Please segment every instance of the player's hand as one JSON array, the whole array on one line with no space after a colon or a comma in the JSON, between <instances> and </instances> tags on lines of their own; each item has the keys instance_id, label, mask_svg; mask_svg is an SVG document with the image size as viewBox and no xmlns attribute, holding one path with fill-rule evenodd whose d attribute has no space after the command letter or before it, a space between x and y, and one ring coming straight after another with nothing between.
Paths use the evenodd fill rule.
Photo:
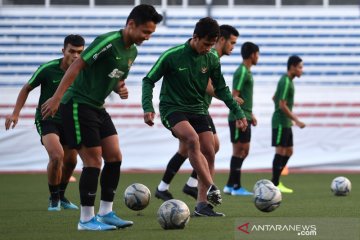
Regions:
<instances>
[{"instance_id":1,"label":"player's hand","mask_svg":"<svg viewBox=\"0 0 360 240\"><path fill-rule=\"evenodd\" d=\"M257 126L257 120L255 116L253 114L252 116L252 123L251 121L252 126Z\"/></svg>"},{"instance_id":2,"label":"player's hand","mask_svg":"<svg viewBox=\"0 0 360 240\"><path fill-rule=\"evenodd\" d=\"M52 97L46 101L46 102L41 105L41 112L43 119L45 119L51 116L52 117L54 117L58 109L60 104L60 100L55 99Z\"/></svg>"},{"instance_id":3,"label":"player's hand","mask_svg":"<svg viewBox=\"0 0 360 240\"><path fill-rule=\"evenodd\" d=\"M236 120L236 127L240 129L240 130L244 132L246 129L248 125L247 120L246 118L244 118Z\"/></svg>"},{"instance_id":4,"label":"player's hand","mask_svg":"<svg viewBox=\"0 0 360 240\"><path fill-rule=\"evenodd\" d=\"M151 126L155 125L154 124L155 113L153 112L147 112L145 113L144 114L144 121L147 125Z\"/></svg>"},{"instance_id":5,"label":"player's hand","mask_svg":"<svg viewBox=\"0 0 360 240\"><path fill-rule=\"evenodd\" d=\"M16 116L13 114L11 115L6 116L5 123L5 128L7 131L10 127L10 125L12 129L15 128L16 125L18 121L18 116Z\"/></svg>"},{"instance_id":6,"label":"player's hand","mask_svg":"<svg viewBox=\"0 0 360 240\"><path fill-rule=\"evenodd\" d=\"M244 102L244 100L242 98L235 96L234 99L238 104L238 105L242 105Z\"/></svg>"},{"instance_id":7,"label":"player's hand","mask_svg":"<svg viewBox=\"0 0 360 240\"><path fill-rule=\"evenodd\" d=\"M128 91L127 87L125 86L125 82L124 84L120 86L119 91L118 93L121 99L128 99L129 92Z\"/></svg>"},{"instance_id":8,"label":"player's hand","mask_svg":"<svg viewBox=\"0 0 360 240\"><path fill-rule=\"evenodd\" d=\"M302 129L303 128L306 126L305 123L304 123L300 121L295 121L295 125Z\"/></svg>"}]
</instances>

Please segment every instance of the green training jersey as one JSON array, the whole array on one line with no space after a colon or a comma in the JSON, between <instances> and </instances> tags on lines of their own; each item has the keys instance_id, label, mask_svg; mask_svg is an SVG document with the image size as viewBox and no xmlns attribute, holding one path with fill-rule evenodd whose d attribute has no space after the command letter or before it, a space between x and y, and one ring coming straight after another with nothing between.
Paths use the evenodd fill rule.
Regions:
<instances>
[{"instance_id":1,"label":"green training jersey","mask_svg":"<svg viewBox=\"0 0 360 240\"><path fill-rule=\"evenodd\" d=\"M207 109L208 111L209 108L213 97L210 95L206 93L204 97L204 105L205 109ZM212 48L211 50L213 54L217 56L219 59L220 62L220 58L217 51L215 50L217 49Z\"/></svg>"},{"instance_id":2,"label":"green training jersey","mask_svg":"<svg viewBox=\"0 0 360 240\"><path fill-rule=\"evenodd\" d=\"M215 90L215 94L230 108L239 119L245 117L241 109L233 98L229 89L226 85L225 81L221 73L221 68L218 56L211 52L202 55L197 53L190 45L189 40L186 43L172 48L164 52L160 57L147 75L143 80L142 91L142 104L144 112L154 112L152 101L154 84L163 77L162 85L160 95L160 113L162 118L166 118L171 113L177 111L184 112L207 115L209 113L205 107L204 100L209 79L211 79Z\"/></svg>"},{"instance_id":3,"label":"green training jersey","mask_svg":"<svg viewBox=\"0 0 360 240\"><path fill-rule=\"evenodd\" d=\"M243 64L241 64L237 69L233 75L233 89L238 91L241 93L237 96L244 100L244 102L241 106L244 112L247 119L247 120L251 121L252 119L253 97L253 89L254 83L251 71ZM233 121L236 119L234 115L230 112L228 118L229 121Z\"/></svg>"},{"instance_id":4,"label":"green training jersey","mask_svg":"<svg viewBox=\"0 0 360 240\"><path fill-rule=\"evenodd\" d=\"M111 32L98 36L86 49L81 55L82 58L87 64L85 68L81 70L74 82L66 92L62 100L62 103L66 103L71 99L78 103L86 104L96 108L103 108L106 97L114 90L120 80L126 79L128 75L131 66L137 55L137 50L134 44L130 48L125 48L122 32L121 30Z\"/></svg>"},{"instance_id":5,"label":"green training jersey","mask_svg":"<svg viewBox=\"0 0 360 240\"><path fill-rule=\"evenodd\" d=\"M285 100L290 111L292 111L293 106L294 102L294 96L295 90L293 82L288 76L289 75L283 75L279 81L277 87L274 98L275 110L272 117L272 128L276 128L283 127L288 128L292 126L292 122L290 118L286 116L284 112L280 109L279 104L280 100Z\"/></svg>"},{"instance_id":6,"label":"green training jersey","mask_svg":"<svg viewBox=\"0 0 360 240\"><path fill-rule=\"evenodd\" d=\"M37 108L36 109L35 120L35 124L42 120L41 109L41 105L47 100L52 97L56 90L65 72L60 67L62 59L56 59L44 64L39 67L28 82L28 83L33 89L41 85L40 95ZM60 123L61 121L59 112L53 117L48 117L47 120L51 120Z\"/></svg>"}]
</instances>

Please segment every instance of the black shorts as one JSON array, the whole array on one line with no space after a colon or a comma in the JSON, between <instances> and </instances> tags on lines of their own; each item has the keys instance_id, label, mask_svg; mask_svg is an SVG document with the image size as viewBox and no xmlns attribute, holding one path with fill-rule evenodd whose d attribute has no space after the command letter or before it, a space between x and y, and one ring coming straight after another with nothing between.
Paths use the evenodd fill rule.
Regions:
<instances>
[{"instance_id":1,"label":"black shorts","mask_svg":"<svg viewBox=\"0 0 360 240\"><path fill-rule=\"evenodd\" d=\"M292 128L286 128L278 127L280 128L272 129L272 146L293 147L293 137Z\"/></svg>"},{"instance_id":2,"label":"black shorts","mask_svg":"<svg viewBox=\"0 0 360 240\"><path fill-rule=\"evenodd\" d=\"M42 120L40 121L36 121L35 123L37 131L38 132L40 136L44 136L48 134L53 133L59 136L60 141L61 145L67 145L66 143L64 131L62 124L54 122L55 121L46 120ZM43 145L42 138L40 140L42 145Z\"/></svg>"},{"instance_id":3,"label":"black shorts","mask_svg":"<svg viewBox=\"0 0 360 240\"><path fill-rule=\"evenodd\" d=\"M212 128L208 120L208 116L199 114L180 112L174 112L170 114L164 119L162 118L163 125L170 130L178 123L182 121L188 121L190 124L198 134L207 131L212 131Z\"/></svg>"},{"instance_id":4,"label":"black shorts","mask_svg":"<svg viewBox=\"0 0 360 240\"><path fill-rule=\"evenodd\" d=\"M96 147L101 145L101 140L109 136L116 135L117 132L109 114L107 113L105 109L99 109L89 106L85 104L80 104L70 101L66 104L60 104L60 111L62 118L65 134L66 141L68 144L69 148L80 148L82 144L87 147Z\"/></svg>"},{"instance_id":5,"label":"black shorts","mask_svg":"<svg viewBox=\"0 0 360 240\"><path fill-rule=\"evenodd\" d=\"M231 142L234 143L240 142L241 143L246 143L250 142L251 138L251 125L252 121L247 120L248 125L245 131L244 132L240 130L240 129L236 127L236 121L231 121L227 122L229 123L230 134Z\"/></svg>"},{"instance_id":6,"label":"black shorts","mask_svg":"<svg viewBox=\"0 0 360 240\"><path fill-rule=\"evenodd\" d=\"M211 127L211 129L214 135L215 133L216 135L216 129L214 124L213 121L212 117L209 115L207 115L207 118L209 123Z\"/></svg>"}]
</instances>

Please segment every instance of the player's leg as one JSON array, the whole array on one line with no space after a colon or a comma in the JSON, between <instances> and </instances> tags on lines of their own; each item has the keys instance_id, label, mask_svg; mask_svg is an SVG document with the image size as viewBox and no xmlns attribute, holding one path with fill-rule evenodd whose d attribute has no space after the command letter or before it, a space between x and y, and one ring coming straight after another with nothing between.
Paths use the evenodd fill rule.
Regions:
<instances>
[{"instance_id":1,"label":"player's leg","mask_svg":"<svg viewBox=\"0 0 360 240\"><path fill-rule=\"evenodd\" d=\"M76 166L77 162L77 151L74 149L69 149L67 145L63 145L64 153L63 163L62 172L62 177L59 189L59 193L61 202L61 206L65 209L73 209L75 210L79 208L65 197L65 192L70 179Z\"/></svg>"},{"instance_id":2,"label":"player's leg","mask_svg":"<svg viewBox=\"0 0 360 240\"><path fill-rule=\"evenodd\" d=\"M99 124L100 120L98 109L71 101L66 104L61 104L60 108L63 124L66 142L70 149L78 148L78 153L83 162L83 169L80 178L79 183L80 201L81 205L80 210L80 220L78 224L78 230L93 230L97 231L112 230L116 229L116 227L98 221L95 215L94 207L100 171L102 163L102 153L100 132L100 128Z\"/></svg>"},{"instance_id":3,"label":"player's leg","mask_svg":"<svg viewBox=\"0 0 360 240\"><path fill-rule=\"evenodd\" d=\"M173 198L172 194L169 191L170 184L172 180L184 162L187 158L187 149L185 144L181 141L179 141L179 148L176 154L172 157L167 165L167 166L162 179L157 188L154 196L165 201Z\"/></svg>"},{"instance_id":4,"label":"player's leg","mask_svg":"<svg viewBox=\"0 0 360 240\"><path fill-rule=\"evenodd\" d=\"M131 221L124 220L118 217L113 210L113 204L115 195L118 185L120 177L120 169L122 161L122 156L119 144L119 139L114 125L108 113L104 110L102 110L101 117L103 120L100 130L101 140L102 156L104 160L104 166L101 172L100 182L101 188L101 199L100 204L99 211L97 216L98 220L104 223L116 226L118 228L123 228L128 227L133 225L133 222Z\"/></svg>"},{"instance_id":5,"label":"player's leg","mask_svg":"<svg viewBox=\"0 0 360 240\"><path fill-rule=\"evenodd\" d=\"M59 189L61 178L62 163L64 154L63 149L60 143L58 135L54 133L50 133L42 136L42 142L48 154L49 158L47 169L48 179L48 183L50 194L50 200L48 210L51 211L61 211L60 204L60 200Z\"/></svg>"}]
</instances>

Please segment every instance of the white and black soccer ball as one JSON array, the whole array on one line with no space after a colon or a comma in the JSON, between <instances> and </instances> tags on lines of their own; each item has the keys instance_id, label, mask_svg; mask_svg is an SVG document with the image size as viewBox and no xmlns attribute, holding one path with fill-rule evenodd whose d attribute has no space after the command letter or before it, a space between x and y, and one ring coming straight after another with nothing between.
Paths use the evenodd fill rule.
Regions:
<instances>
[{"instance_id":1,"label":"white and black soccer ball","mask_svg":"<svg viewBox=\"0 0 360 240\"><path fill-rule=\"evenodd\" d=\"M149 189L144 185L140 183L133 183L127 187L124 193L124 201L126 206L131 209L137 211L141 210L148 206L149 203L151 198L151 193Z\"/></svg>"},{"instance_id":2,"label":"white and black soccer ball","mask_svg":"<svg viewBox=\"0 0 360 240\"><path fill-rule=\"evenodd\" d=\"M164 202L159 208L157 214L157 219L162 228L166 230L169 229L184 229L187 223L189 222L190 218L190 211L187 205L182 201L176 199L172 199Z\"/></svg>"},{"instance_id":3,"label":"white and black soccer ball","mask_svg":"<svg viewBox=\"0 0 360 240\"><path fill-rule=\"evenodd\" d=\"M282 195L279 189L271 182L260 180L261 182L255 184L256 186L254 193L254 203L257 209L264 212L271 212L273 211L280 206L282 199Z\"/></svg>"},{"instance_id":4,"label":"white and black soccer ball","mask_svg":"<svg viewBox=\"0 0 360 240\"><path fill-rule=\"evenodd\" d=\"M341 176L334 178L331 184L331 191L337 196L345 196L349 194L351 190L351 183L349 179L345 177Z\"/></svg>"},{"instance_id":5,"label":"white and black soccer ball","mask_svg":"<svg viewBox=\"0 0 360 240\"><path fill-rule=\"evenodd\" d=\"M255 183L253 188L253 192L255 192L256 188L257 188L261 185L266 184L274 185L273 182L267 179L262 179L260 180L259 180Z\"/></svg>"}]
</instances>

